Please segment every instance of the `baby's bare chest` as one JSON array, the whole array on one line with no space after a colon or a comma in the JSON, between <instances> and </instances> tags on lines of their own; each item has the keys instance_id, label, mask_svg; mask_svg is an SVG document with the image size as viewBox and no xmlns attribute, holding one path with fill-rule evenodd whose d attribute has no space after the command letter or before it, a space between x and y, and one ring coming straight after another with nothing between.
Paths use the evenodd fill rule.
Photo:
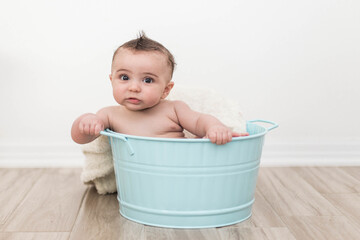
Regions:
<instances>
[{"instance_id":1,"label":"baby's bare chest","mask_svg":"<svg viewBox=\"0 0 360 240\"><path fill-rule=\"evenodd\" d=\"M133 135L155 137L183 137L182 132L183 130L179 123L175 112L169 110L165 111L142 111L134 112L120 111L116 112L109 117L110 128L115 131L126 134Z\"/></svg>"}]
</instances>

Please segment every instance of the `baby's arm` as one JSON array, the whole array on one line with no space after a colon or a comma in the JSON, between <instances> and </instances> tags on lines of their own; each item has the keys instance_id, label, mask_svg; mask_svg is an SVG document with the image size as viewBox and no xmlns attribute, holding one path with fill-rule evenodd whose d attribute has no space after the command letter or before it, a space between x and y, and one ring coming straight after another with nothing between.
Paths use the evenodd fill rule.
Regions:
<instances>
[{"instance_id":1,"label":"baby's arm","mask_svg":"<svg viewBox=\"0 0 360 240\"><path fill-rule=\"evenodd\" d=\"M104 129L109 127L109 123L106 111L107 110L103 109L101 110L95 114L91 113L87 113L82 115L74 121L73 126L72 124L71 134L72 138L76 143L83 144L88 143L94 140L98 137L100 136L100 131L104 130Z\"/></svg>"},{"instance_id":2,"label":"baby's arm","mask_svg":"<svg viewBox=\"0 0 360 240\"><path fill-rule=\"evenodd\" d=\"M188 107L188 105L183 102L179 101L174 101L175 109L181 126L190 132L196 135L196 136L209 138L212 143L220 144L224 144L231 141L233 137L243 136L247 136L249 134L241 134L233 132L216 118L212 116L207 114L203 114L192 110Z\"/></svg>"}]
</instances>

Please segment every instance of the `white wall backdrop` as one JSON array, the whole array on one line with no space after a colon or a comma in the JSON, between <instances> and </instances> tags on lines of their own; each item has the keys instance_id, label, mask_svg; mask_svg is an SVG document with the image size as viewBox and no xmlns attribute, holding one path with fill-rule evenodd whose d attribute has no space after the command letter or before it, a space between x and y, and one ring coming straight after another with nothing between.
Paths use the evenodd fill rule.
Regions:
<instances>
[{"instance_id":1,"label":"white wall backdrop","mask_svg":"<svg viewBox=\"0 0 360 240\"><path fill-rule=\"evenodd\" d=\"M79 164L81 157L79 146L71 141L70 128L74 118L85 112L95 112L101 107L113 104L110 82L108 78L113 51L122 43L135 37L140 30L144 30L148 36L162 43L172 51L178 64L174 77L175 84L212 87L241 104L241 109L247 119L263 119L277 121L281 126L267 135L263 163L274 164L359 164L360 150L359 108L360 102L360 1L350 0L308 0L298 1L272 0L177 1L155 0L122 1L68 0L56 1L34 0L0 1L0 165L9 166L45 165L49 166Z\"/></svg>"}]
</instances>

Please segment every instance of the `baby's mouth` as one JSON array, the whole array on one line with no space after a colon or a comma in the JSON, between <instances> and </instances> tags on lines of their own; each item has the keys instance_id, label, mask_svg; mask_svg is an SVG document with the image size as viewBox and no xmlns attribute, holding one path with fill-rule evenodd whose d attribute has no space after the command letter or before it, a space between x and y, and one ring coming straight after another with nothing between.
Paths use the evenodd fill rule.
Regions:
<instances>
[{"instance_id":1,"label":"baby's mouth","mask_svg":"<svg viewBox=\"0 0 360 240\"><path fill-rule=\"evenodd\" d=\"M137 104L140 103L140 100L136 98L128 98L125 100L133 104Z\"/></svg>"}]
</instances>

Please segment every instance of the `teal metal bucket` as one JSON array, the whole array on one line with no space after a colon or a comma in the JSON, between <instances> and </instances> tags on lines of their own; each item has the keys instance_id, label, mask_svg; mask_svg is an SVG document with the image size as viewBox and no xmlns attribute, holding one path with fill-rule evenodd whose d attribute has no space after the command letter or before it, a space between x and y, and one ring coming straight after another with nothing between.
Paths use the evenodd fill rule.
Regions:
<instances>
[{"instance_id":1,"label":"teal metal bucket","mask_svg":"<svg viewBox=\"0 0 360 240\"><path fill-rule=\"evenodd\" d=\"M217 145L212 143L207 139L184 139L143 137L121 134L106 130L100 133L109 137L112 150L120 210L121 215L136 222L154 226L176 228L204 228L225 226L241 222L251 216L251 208L253 203L257 177L265 134L278 126L275 122L260 120L247 121L248 137L237 137L225 145ZM272 125L269 129L254 123L257 122L264 122Z\"/></svg>"}]
</instances>

